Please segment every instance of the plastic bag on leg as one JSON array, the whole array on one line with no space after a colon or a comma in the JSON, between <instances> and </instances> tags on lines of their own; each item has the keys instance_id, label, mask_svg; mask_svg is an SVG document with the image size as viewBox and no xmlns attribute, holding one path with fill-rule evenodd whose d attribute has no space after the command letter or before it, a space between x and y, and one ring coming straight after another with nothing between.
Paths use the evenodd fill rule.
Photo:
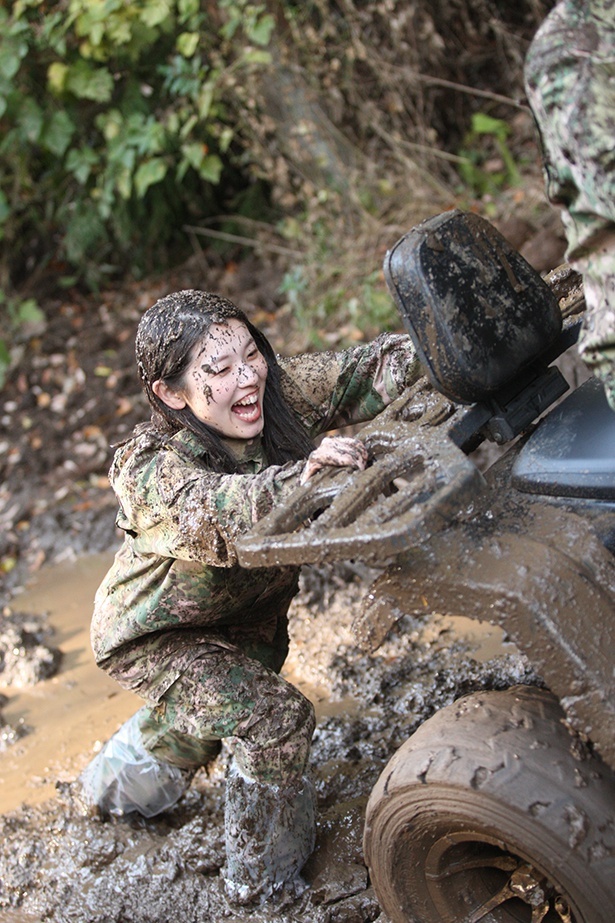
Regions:
<instances>
[{"instance_id":1,"label":"plastic bag on leg","mask_svg":"<svg viewBox=\"0 0 615 923\"><path fill-rule=\"evenodd\" d=\"M173 806L185 792L190 783L193 773L157 759L144 748L139 727L139 711L122 725L80 775L78 780L81 790L81 798L88 805L97 807L102 813L120 816L136 811L148 819Z\"/></svg>"},{"instance_id":2,"label":"plastic bag on leg","mask_svg":"<svg viewBox=\"0 0 615 923\"><path fill-rule=\"evenodd\" d=\"M234 903L262 903L276 893L287 892L297 897L306 887L299 874L315 846L315 791L309 779L305 777L287 785L265 784L249 778L233 766L227 780L225 815L225 831L227 862L223 877L227 894Z\"/></svg>"}]
</instances>

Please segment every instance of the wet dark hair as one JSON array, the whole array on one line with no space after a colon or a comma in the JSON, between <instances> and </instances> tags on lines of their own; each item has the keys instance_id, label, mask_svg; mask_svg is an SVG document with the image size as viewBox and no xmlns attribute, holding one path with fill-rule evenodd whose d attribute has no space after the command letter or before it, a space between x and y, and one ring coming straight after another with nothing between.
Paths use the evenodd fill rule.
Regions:
<instances>
[{"instance_id":1,"label":"wet dark hair","mask_svg":"<svg viewBox=\"0 0 615 923\"><path fill-rule=\"evenodd\" d=\"M269 464L279 464L306 458L314 446L307 433L283 398L280 382L280 371L274 351L267 339L231 301L219 295L195 290L183 290L166 296L158 301L143 315L137 330L135 349L138 372L153 413L148 429L162 438L187 428L203 442L208 465L214 470L231 473L237 469L237 463L215 428L198 420L188 406L178 410L169 407L153 392L152 384L160 379L175 391L180 387L194 347L207 333L212 324L226 323L231 319L237 319L246 326L267 363L268 371L264 396L263 446Z\"/></svg>"}]
</instances>

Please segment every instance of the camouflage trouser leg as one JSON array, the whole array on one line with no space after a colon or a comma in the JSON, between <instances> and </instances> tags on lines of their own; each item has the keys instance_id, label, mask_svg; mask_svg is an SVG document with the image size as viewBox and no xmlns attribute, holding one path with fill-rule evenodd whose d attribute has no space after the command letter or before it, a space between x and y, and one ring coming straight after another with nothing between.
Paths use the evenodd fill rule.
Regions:
<instances>
[{"instance_id":1,"label":"camouflage trouser leg","mask_svg":"<svg viewBox=\"0 0 615 923\"><path fill-rule=\"evenodd\" d=\"M227 894L233 902L241 904L263 903L277 893L283 892L294 899L300 895L306 886L299 874L314 848L316 835L315 807L316 803L315 791L309 779L305 777L285 786L263 784L246 777L233 767L227 778L227 794L225 810L225 837L227 861L222 874Z\"/></svg>"},{"instance_id":2,"label":"camouflage trouser leg","mask_svg":"<svg viewBox=\"0 0 615 923\"><path fill-rule=\"evenodd\" d=\"M220 740L208 740L175 730L166 720L164 708L151 708L144 705L137 713L136 718L142 739L144 748L158 760L188 770L196 770L214 760L221 749Z\"/></svg>"},{"instance_id":3,"label":"camouflage trouser leg","mask_svg":"<svg viewBox=\"0 0 615 923\"><path fill-rule=\"evenodd\" d=\"M146 747L159 758L187 767L189 759L202 760L224 737L232 751L234 759L228 779L225 810L225 835L227 862L223 876L229 898L242 903L262 902L285 888L296 896L304 886L298 874L315 845L315 794L305 774L315 722L313 704L275 672L239 649L220 649L215 652L207 651L198 656L163 696L159 706L151 712L144 728Z\"/></svg>"},{"instance_id":4,"label":"camouflage trouser leg","mask_svg":"<svg viewBox=\"0 0 615 923\"><path fill-rule=\"evenodd\" d=\"M596 376L601 379L605 387L605 392L610 405L615 411L615 225L613 233L600 244L595 245L592 252L584 259L569 259L570 264L583 275L585 297L587 306L584 327L579 339L579 352L586 363Z\"/></svg>"},{"instance_id":5,"label":"camouflage trouser leg","mask_svg":"<svg viewBox=\"0 0 615 923\"><path fill-rule=\"evenodd\" d=\"M594 373L603 380L609 402L615 407L615 0L561 0L542 25L528 52L525 71L527 93L541 136L548 194L552 202L564 206L562 216L568 241L567 258L571 265L583 274L587 308L586 320L579 344L581 354Z\"/></svg>"},{"instance_id":6,"label":"camouflage trouser leg","mask_svg":"<svg viewBox=\"0 0 615 923\"><path fill-rule=\"evenodd\" d=\"M306 766L315 723L313 706L300 692L273 671L238 651L221 650L214 654L206 653L198 657L164 695L160 703L150 714L145 727L144 741L146 748L160 759L187 768L193 756L193 769L216 754L219 740L225 739L238 765L245 774L261 782L281 784L301 776Z\"/></svg>"}]
</instances>

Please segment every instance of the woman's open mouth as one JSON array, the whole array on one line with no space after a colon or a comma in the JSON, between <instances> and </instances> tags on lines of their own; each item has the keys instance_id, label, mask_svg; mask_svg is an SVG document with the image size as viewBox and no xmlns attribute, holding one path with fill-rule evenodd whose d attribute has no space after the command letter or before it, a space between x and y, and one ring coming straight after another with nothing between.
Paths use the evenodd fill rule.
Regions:
<instances>
[{"instance_id":1,"label":"woman's open mouth","mask_svg":"<svg viewBox=\"0 0 615 923\"><path fill-rule=\"evenodd\" d=\"M261 409L259 395L258 391L253 393L232 405L232 412L238 416L244 422L256 422L261 417Z\"/></svg>"}]
</instances>

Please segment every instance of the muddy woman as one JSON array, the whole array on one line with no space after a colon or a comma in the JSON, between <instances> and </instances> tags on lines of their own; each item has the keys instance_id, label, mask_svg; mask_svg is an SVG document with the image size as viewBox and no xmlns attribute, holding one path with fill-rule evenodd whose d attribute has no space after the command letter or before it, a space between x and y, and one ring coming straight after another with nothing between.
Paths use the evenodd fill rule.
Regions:
<instances>
[{"instance_id":1,"label":"muddy woman","mask_svg":"<svg viewBox=\"0 0 615 923\"><path fill-rule=\"evenodd\" d=\"M116 451L109 476L120 506L117 522L124 541L96 596L91 636L96 662L121 685L142 697L144 704L116 733L81 775L82 796L104 814L153 816L174 804L186 790L195 771L216 758L223 740L231 755L225 793L226 863L221 873L229 900L243 905L295 897L305 888L299 872L315 846L315 795L306 770L315 720L312 703L279 675L288 651L287 611L299 585L297 567L242 569L236 560L235 541L323 465L365 467L366 451L359 439L326 435L316 448L313 440L334 428L371 419L421 374L411 341L401 334L383 334L372 343L337 353L308 354L278 361L266 337L227 299L201 291L181 291L160 299L142 317L136 337L136 363L153 415Z\"/></svg>"}]
</instances>

